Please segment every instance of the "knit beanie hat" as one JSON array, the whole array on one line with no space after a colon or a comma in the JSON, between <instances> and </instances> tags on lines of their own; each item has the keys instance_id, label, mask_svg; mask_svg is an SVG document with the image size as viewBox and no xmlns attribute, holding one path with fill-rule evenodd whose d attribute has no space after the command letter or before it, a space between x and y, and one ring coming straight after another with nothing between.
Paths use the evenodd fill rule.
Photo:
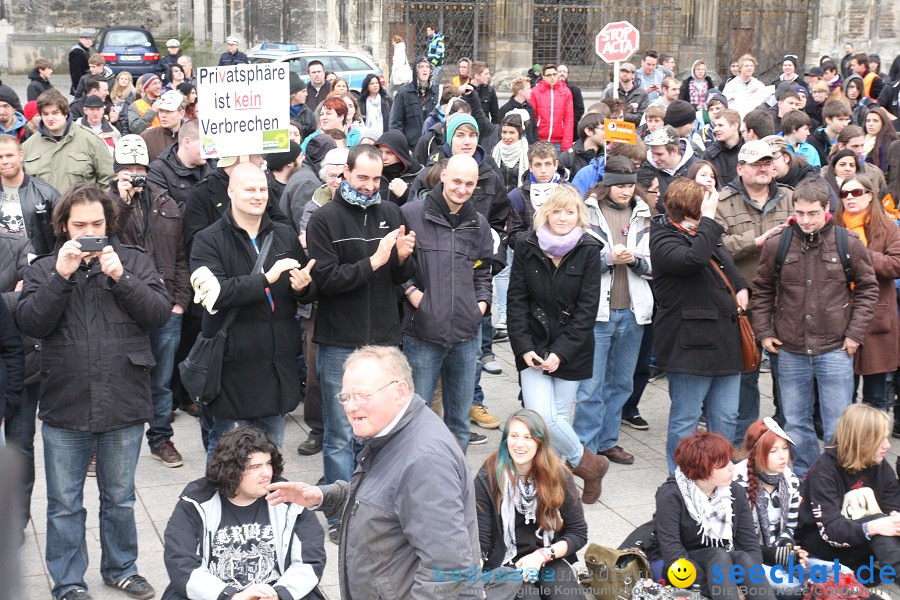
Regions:
<instances>
[{"instance_id":1,"label":"knit beanie hat","mask_svg":"<svg viewBox=\"0 0 900 600\"><path fill-rule=\"evenodd\" d=\"M479 133L479 129L476 121L472 115L465 113L455 113L448 121L446 127L446 139L448 143L452 140L455 133L461 125L470 125L474 128L476 133Z\"/></svg>"},{"instance_id":2,"label":"knit beanie hat","mask_svg":"<svg viewBox=\"0 0 900 600\"><path fill-rule=\"evenodd\" d=\"M139 80L142 94L146 91L150 84L155 80L159 80L159 76L149 73L142 76Z\"/></svg>"},{"instance_id":3,"label":"knit beanie hat","mask_svg":"<svg viewBox=\"0 0 900 600\"><path fill-rule=\"evenodd\" d=\"M15 91L10 87L6 85L0 85L0 102L4 102L10 104L15 111L21 111L22 109L19 98Z\"/></svg>"},{"instance_id":4,"label":"knit beanie hat","mask_svg":"<svg viewBox=\"0 0 900 600\"><path fill-rule=\"evenodd\" d=\"M678 127L693 123L696 118L696 111L689 102L680 99L672 102L667 109L664 119L664 124L674 127Z\"/></svg>"}]
</instances>

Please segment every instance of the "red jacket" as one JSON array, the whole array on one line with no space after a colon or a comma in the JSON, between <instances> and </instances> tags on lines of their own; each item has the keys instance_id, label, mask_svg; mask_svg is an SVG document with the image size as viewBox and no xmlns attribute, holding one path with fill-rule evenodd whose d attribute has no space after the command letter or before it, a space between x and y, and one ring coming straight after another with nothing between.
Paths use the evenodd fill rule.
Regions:
<instances>
[{"instance_id":1,"label":"red jacket","mask_svg":"<svg viewBox=\"0 0 900 600\"><path fill-rule=\"evenodd\" d=\"M532 91L530 102L534 106L538 131L538 138L543 141L548 141L561 144L561 151L566 151L572 146L574 127L574 114L572 93L564 82L560 81L553 88L543 79Z\"/></svg>"}]
</instances>

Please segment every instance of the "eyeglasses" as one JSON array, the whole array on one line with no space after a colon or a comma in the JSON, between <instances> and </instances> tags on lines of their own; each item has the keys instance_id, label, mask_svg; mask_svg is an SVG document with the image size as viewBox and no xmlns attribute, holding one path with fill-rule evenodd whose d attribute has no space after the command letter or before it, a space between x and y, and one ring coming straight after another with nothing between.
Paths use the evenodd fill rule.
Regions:
<instances>
[{"instance_id":1,"label":"eyeglasses","mask_svg":"<svg viewBox=\"0 0 900 600\"><path fill-rule=\"evenodd\" d=\"M798 219L802 219L806 218L815 219L819 217L823 214L823 211L819 211L804 212L796 211L795 210L794 214Z\"/></svg>"},{"instance_id":2,"label":"eyeglasses","mask_svg":"<svg viewBox=\"0 0 900 600\"><path fill-rule=\"evenodd\" d=\"M368 404L373 396L390 385L398 383L398 380L393 380L383 385L377 389L368 393L356 393L352 394L342 393L337 394L336 398L340 404L346 406L349 402L353 401L360 406Z\"/></svg>"},{"instance_id":3,"label":"eyeglasses","mask_svg":"<svg viewBox=\"0 0 900 600\"><path fill-rule=\"evenodd\" d=\"M857 188L855 189L841 190L840 197L843 199L850 197L860 197L865 194L871 192L863 188Z\"/></svg>"}]
</instances>

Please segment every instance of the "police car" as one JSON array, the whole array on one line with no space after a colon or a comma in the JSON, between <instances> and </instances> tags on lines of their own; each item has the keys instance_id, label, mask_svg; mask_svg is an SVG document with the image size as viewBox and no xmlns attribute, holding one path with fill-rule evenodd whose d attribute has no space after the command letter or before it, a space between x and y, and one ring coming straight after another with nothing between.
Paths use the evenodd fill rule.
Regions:
<instances>
[{"instance_id":1,"label":"police car","mask_svg":"<svg viewBox=\"0 0 900 600\"><path fill-rule=\"evenodd\" d=\"M385 85L383 73L370 56L364 53L340 49L327 49L302 47L296 44L266 42L248 56L251 63L289 62L291 71L301 76L304 82L308 82L307 68L309 63L315 60L322 61L325 71L334 71L337 76L346 80L350 89L359 94L364 78L369 74L377 75L381 85Z\"/></svg>"}]
</instances>

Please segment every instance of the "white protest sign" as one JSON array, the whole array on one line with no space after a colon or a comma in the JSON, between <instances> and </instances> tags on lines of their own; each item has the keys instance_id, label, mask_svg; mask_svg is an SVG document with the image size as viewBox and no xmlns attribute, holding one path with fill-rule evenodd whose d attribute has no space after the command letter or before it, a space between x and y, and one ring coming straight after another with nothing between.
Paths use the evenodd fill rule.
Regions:
<instances>
[{"instance_id":1,"label":"white protest sign","mask_svg":"<svg viewBox=\"0 0 900 600\"><path fill-rule=\"evenodd\" d=\"M203 158L214 158L285 151L289 149L288 125L289 121L289 67L287 63L247 64L223 67L204 67L198 69L197 78L198 108L201 147Z\"/></svg>"}]
</instances>

